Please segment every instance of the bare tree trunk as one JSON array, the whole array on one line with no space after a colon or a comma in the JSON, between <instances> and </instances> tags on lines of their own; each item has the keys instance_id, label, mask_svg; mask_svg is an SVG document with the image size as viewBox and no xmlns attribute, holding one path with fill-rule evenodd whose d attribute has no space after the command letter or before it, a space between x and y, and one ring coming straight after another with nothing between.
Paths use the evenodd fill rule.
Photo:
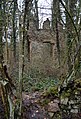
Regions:
<instances>
[{"instance_id":1,"label":"bare tree trunk","mask_svg":"<svg viewBox=\"0 0 81 119\"><path fill-rule=\"evenodd\" d=\"M5 11L5 10L4 6L4 5L3 3L3 7L4 9L2 9L2 0L0 2L0 80L3 80L4 78L3 64L3 39L2 41L3 34L2 29L3 31L3 24L4 26L3 22L4 20L2 16L4 14L1 14ZM5 113L5 118L8 119L9 117L8 103L8 101L7 98L8 100L6 93L7 95L6 90L6 89L4 85L3 84L2 85L0 81L0 85L1 97L4 105ZM3 2L4 3L5 3L5 1ZM4 10L3 12L2 10L3 10Z\"/></svg>"},{"instance_id":2,"label":"bare tree trunk","mask_svg":"<svg viewBox=\"0 0 81 119\"><path fill-rule=\"evenodd\" d=\"M57 49L58 57L59 67L60 65L60 47L59 38L59 34L58 25L58 21L56 17L56 41Z\"/></svg>"},{"instance_id":3,"label":"bare tree trunk","mask_svg":"<svg viewBox=\"0 0 81 119\"><path fill-rule=\"evenodd\" d=\"M24 48L26 37L26 33L27 33L25 29L26 22L26 18L28 11L28 7L30 6L28 6L30 1L25 0L25 9L24 13L23 26L23 34L22 31L22 15L21 17L22 12L20 12L19 19L19 107L20 105L19 110L19 119L22 119L22 115L21 117L22 113L22 93L23 83L23 79L24 65ZM21 6L20 6L22 10L22 5L20 2Z\"/></svg>"},{"instance_id":4,"label":"bare tree trunk","mask_svg":"<svg viewBox=\"0 0 81 119\"><path fill-rule=\"evenodd\" d=\"M36 21L35 19L36 27L36 29L39 29L39 22L38 9L38 0L35 0L35 17Z\"/></svg>"},{"instance_id":5,"label":"bare tree trunk","mask_svg":"<svg viewBox=\"0 0 81 119\"><path fill-rule=\"evenodd\" d=\"M59 35L58 22L59 21L60 23L60 15L61 17L60 13L59 0L53 0L53 4L52 13L52 27L54 32L55 30L56 34L56 44L57 52L57 56L59 65L60 67L60 48Z\"/></svg>"},{"instance_id":6,"label":"bare tree trunk","mask_svg":"<svg viewBox=\"0 0 81 119\"><path fill-rule=\"evenodd\" d=\"M14 4L13 8L14 6L13 11L13 28L12 41L13 54L15 61L16 59L16 14L17 4L17 0L14 0Z\"/></svg>"},{"instance_id":7,"label":"bare tree trunk","mask_svg":"<svg viewBox=\"0 0 81 119\"><path fill-rule=\"evenodd\" d=\"M22 49L22 30L21 26L22 22L21 14L20 12L19 21L19 119L21 119L22 109L22 92L23 78L23 74L22 76L23 73L23 69L22 71L23 67L23 62Z\"/></svg>"}]
</instances>

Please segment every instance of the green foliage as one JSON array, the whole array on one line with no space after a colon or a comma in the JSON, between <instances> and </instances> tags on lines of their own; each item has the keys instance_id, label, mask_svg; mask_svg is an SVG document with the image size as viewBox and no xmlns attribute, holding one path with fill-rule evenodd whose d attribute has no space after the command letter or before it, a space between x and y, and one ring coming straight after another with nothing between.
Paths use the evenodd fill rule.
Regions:
<instances>
[{"instance_id":1,"label":"green foliage","mask_svg":"<svg viewBox=\"0 0 81 119\"><path fill-rule=\"evenodd\" d=\"M50 78L50 76L48 77L41 75L36 76L35 74L35 78L33 77L28 77L26 74L23 79L23 90L26 91L39 91L40 90L41 91L46 90L50 87L53 87L58 84L59 80L54 77L51 76Z\"/></svg>"},{"instance_id":2,"label":"green foliage","mask_svg":"<svg viewBox=\"0 0 81 119\"><path fill-rule=\"evenodd\" d=\"M58 87L56 86L51 86L53 87L50 86L47 90L44 95L47 97L51 97L50 96L54 97L58 97Z\"/></svg>"},{"instance_id":3,"label":"green foliage","mask_svg":"<svg viewBox=\"0 0 81 119\"><path fill-rule=\"evenodd\" d=\"M50 101L50 99L48 98L42 98L39 102L39 103L42 107L47 106L47 105Z\"/></svg>"},{"instance_id":4,"label":"green foliage","mask_svg":"<svg viewBox=\"0 0 81 119\"><path fill-rule=\"evenodd\" d=\"M81 80L80 79L76 79L71 86L70 83L68 84L64 90L61 95L63 98L67 98L67 96L70 100L71 98L74 99L75 95L80 93L81 89Z\"/></svg>"}]
</instances>

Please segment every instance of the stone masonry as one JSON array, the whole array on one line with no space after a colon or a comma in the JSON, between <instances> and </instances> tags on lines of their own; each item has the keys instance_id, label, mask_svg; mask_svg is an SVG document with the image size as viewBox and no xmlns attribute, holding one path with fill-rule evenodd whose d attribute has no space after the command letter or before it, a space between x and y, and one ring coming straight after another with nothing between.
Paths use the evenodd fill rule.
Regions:
<instances>
[{"instance_id":1,"label":"stone masonry","mask_svg":"<svg viewBox=\"0 0 81 119\"><path fill-rule=\"evenodd\" d=\"M45 70L50 68L50 70L52 69L54 70L58 65L57 51L56 44L56 39L55 32L51 29L50 24L50 22L48 18L46 19L48 20L44 21L43 25L43 29L39 29L37 30L33 21L30 22L28 34L29 38L30 46L30 64L34 67L36 67L42 70ZM63 30L62 23L61 25L59 22L58 27L60 34L59 38L60 42L59 40L60 44L60 47L63 51L63 46L64 48L63 43L64 42L63 39L64 39L62 33L61 34L62 28Z\"/></svg>"}]
</instances>

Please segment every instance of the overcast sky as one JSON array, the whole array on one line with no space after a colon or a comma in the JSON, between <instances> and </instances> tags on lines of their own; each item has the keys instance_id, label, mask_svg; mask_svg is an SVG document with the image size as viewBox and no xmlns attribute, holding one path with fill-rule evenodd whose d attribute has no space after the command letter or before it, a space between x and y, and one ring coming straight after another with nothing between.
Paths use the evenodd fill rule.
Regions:
<instances>
[{"instance_id":1,"label":"overcast sky","mask_svg":"<svg viewBox=\"0 0 81 119\"><path fill-rule=\"evenodd\" d=\"M39 9L41 8L38 9L39 13L39 18L40 26L40 28L42 24L48 17L51 21L51 9L47 10L49 9ZM51 8L51 4L52 0L38 0L38 7L39 7L46 8ZM18 7L20 3L22 7L22 1L24 0L18 0Z\"/></svg>"},{"instance_id":2,"label":"overcast sky","mask_svg":"<svg viewBox=\"0 0 81 119\"><path fill-rule=\"evenodd\" d=\"M38 0L39 5L43 6L48 7L51 5L52 0Z\"/></svg>"},{"instance_id":3,"label":"overcast sky","mask_svg":"<svg viewBox=\"0 0 81 119\"><path fill-rule=\"evenodd\" d=\"M39 9L39 17L40 27L42 27L42 24L48 17L50 21L51 19L51 9L47 10L49 9L41 9L40 11L40 8ZM38 7L41 7L47 8L51 8L51 4L52 0L38 0Z\"/></svg>"}]
</instances>

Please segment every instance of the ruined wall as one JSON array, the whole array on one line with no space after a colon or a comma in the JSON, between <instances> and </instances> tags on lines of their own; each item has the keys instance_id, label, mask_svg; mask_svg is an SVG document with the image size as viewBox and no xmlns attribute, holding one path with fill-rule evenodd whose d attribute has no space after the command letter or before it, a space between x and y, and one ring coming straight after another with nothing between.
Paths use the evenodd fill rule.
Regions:
<instances>
[{"instance_id":1,"label":"ruined wall","mask_svg":"<svg viewBox=\"0 0 81 119\"><path fill-rule=\"evenodd\" d=\"M48 18L43 24L43 29L36 30L36 28L34 22L32 21L31 20L29 30L28 32L30 44L30 63L32 67L38 68L44 72L44 71L46 72L50 72L48 73L52 72L52 73L54 72L55 73L56 66L57 68L58 66L57 50L56 45L56 37L54 32L50 27L50 22ZM64 48L63 41L64 43L63 39L64 39L62 34L61 32L59 37L60 41L60 46L62 50L64 49L63 46ZM63 25L59 24L59 29L60 31L59 32L63 31L62 30L62 26Z\"/></svg>"}]
</instances>

